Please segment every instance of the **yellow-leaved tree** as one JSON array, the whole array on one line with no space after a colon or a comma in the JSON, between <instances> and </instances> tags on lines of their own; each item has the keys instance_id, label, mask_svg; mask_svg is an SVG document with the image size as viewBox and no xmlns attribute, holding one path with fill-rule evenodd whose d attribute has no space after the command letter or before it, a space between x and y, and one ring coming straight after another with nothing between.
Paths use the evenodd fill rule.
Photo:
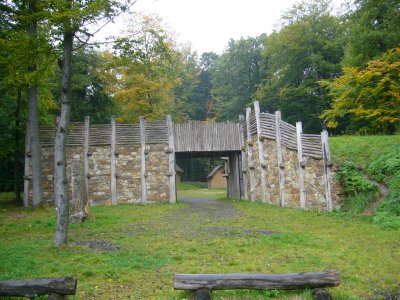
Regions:
<instances>
[{"instance_id":1,"label":"yellow-leaved tree","mask_svg":"<svg viewBox=\"0 0 400 300\"><path fill-rule=\"evenodd\" d=\"M118 38L114 46L113 52L103 53L103 58L108 62L103 71L103 76L108 84L107 90L112 96L120 111L117 121L138 123L139 116L144 116L147 120L161 119L170 111L174 103L174 90L181 84L182 80L180 76L180 54L175 48L173 41L162 27L160 19L156 17L136 15L135 22L132 18L126 31L123 36Z\"/></svg>"},{"instance_id":2,"label":"yellow-leaved tree","mask_svg":"<svg viewBox=\"0 0 400 300\"><path fill-rule=\"evenodd\" d=\"M346 122L346 126L342 129L364 133L394 133L398 128L400 124L400 48L390 49L378 59L370 61L365 69L349 68L344 68L343 75L331 81L326 80L320 82L324 87L328 89L329 93L333 98L333 102L331 109L324 111L321 117L327 124L329 128L335 128Z\"/></svg>"}]
</instances>

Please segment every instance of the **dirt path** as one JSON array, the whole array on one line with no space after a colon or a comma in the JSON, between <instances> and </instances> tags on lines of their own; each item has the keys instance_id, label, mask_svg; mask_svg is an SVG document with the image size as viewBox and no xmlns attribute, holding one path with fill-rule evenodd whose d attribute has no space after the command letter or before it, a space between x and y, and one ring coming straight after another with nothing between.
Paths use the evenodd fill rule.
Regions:
<instances>
[{"instance_id":1,"label":"dirt path","mask_svg":"<svg viewBox=\"0 0 400 300\"><path fill-rule=\"evenodd\" d=\"M232 204L219 201L214 198L184 198L178 201L188 204L189 206L178 210L172 214L164 217L160 220L170 231L172 236L176 235L191 238L206 238L210 236L233 236L253 234L259 234L263 235L278 234L277 232L266 229L243 228L235 225L235 219L239 217L242 213Z\"/></svg>"},{"instance_id":2,"label":"dirt path","mask_svg":"<svg viewBox=\"0 0 400 300\"><path fill-rule=\"evenodd\" d=\"M233 205L226 203L217 201L215 198L185 198L178 201L180 202L186 203L191 206L176 212L184 216L188 214L197 214L210 219L227 219L235 217L239 212Z\"/></svg>"}]
</instances>

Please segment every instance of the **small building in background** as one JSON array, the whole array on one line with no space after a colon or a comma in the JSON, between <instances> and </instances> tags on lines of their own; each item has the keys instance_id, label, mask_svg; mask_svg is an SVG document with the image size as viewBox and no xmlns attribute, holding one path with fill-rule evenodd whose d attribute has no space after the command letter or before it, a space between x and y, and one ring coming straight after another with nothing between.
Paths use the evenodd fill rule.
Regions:
<instances>
[{"instance_id":1,"label":"small building in background","mask_svg":"<svg viewBox=\"0 0 400 300\"><path fill-rule=\"evenodd\" d=\"M176 176L176 180L175 178L176 183L180 183L181 181L181 175L185 172L177 165L175 166Z\"/></svg>"},{"instance_id":2,"label":"small building in background","mask_svg":"<svg viewBox=\"0 0 400 300\"><path fill-rule=\"evenodd\" d=\"M208 188L226 188L226 178L223 176L225 172L224 169L223 165L218 165L208 174L207 179L208 184Z\"/></svg>"}]
</instances>

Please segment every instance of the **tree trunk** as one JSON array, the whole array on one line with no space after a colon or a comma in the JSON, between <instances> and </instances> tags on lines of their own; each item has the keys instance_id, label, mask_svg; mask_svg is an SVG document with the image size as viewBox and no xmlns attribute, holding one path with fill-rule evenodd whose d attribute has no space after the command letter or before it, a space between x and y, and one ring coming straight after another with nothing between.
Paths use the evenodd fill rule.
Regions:
<instances>
[{"instance_id":1,"label":"tree trunk","mask_svg":"<svg viewBox=\"0 0 400 300\"><path fill-rule=\"evenodd\" d=\"M33 206L36 207L42 203L42 186L41 163L41 150L39 138L38 110L37 84L35 81L28 87L28 115L30 138L32 169L32 176ZM36 47L36 41L38 32L37 23L34 19L29 25L27 30L33 42L34 42L33 47ZM37 13L36 1L29 1L29 9L32 14ZM33 65L29 67L29 72L33 73L36 72L37 66L35 62Z\"/></svg>"},{"instance_id":2,"label":"tree trunk","mask_svg":"<svg viewBox=\"0 0 400 300\"><path fill-rule=\"evenodd\" d=\"M68 277L50 278L41 279L25 280L8 280L0 281L0 296L16 296L34 298L36 299L36 296L39 296L53 293L61 295L75 295L76 291L77 283L77 278L66 276Z\"/></svg>"},{"instance_id":3,"label":"tree trunk","mask_svg":"<svg viewBox=\"0 0 400 300\"><path fill-rule=\"evenodd\" d=\"M15 140L14 163L14 189L16 200L16 201L21 202L21 189L20 182L21 177L20 168L20 160L21 156L20 145L20 132L21 104L21 100L22 96L21 94L21 90L18 90L17 101L17 106L15 112Z\"/></svg>"},{"instance_id":4,"label":"tree trunk","mask_svg":"<svg viewBox=\"0 0 400 300\"><path fill-rule=\"evenodd\" d=\"M63 47L63 56L60 65L62 73L62 94L61 117L57 120L56 129L56 134L54 146L54 153L55 171L54 190L57 219L55 240L55 244L59 246L67 242L69 211L67 195L66 157L66 151L67 131L69 122L70 106L70 100L71 70L74 33L68 28L64 28Z\"/></svg>"},{"instance_id":5,"label":"tree trunk","mask_svg":"<svg viewBox=\"0 0 400 300\"><path fill-rule=\"evenodd\" d=\"M88 217L89 211L88 198L85 178L84 177L84 172L82 164L79 159L74 159L71 163L71 184L72 194L70 204L70 213L69 217L70 223L82 223Z\"/></svg>"},{"instance_id":6,"label":"tree trunk","mask_svg":"<svg viewBox=\"0 0 400 300\"><path fill-rule=\"evenodd\" d=\"M331 270L332 271L312 272L277 274L254 274L244 273L222 274L174 274L174 289L179 290L194 290L203 289L214 290L237 289L284 290L289 290L338 286L340 284L340 280L338 272Z\"/></svg>"}]
</instances>

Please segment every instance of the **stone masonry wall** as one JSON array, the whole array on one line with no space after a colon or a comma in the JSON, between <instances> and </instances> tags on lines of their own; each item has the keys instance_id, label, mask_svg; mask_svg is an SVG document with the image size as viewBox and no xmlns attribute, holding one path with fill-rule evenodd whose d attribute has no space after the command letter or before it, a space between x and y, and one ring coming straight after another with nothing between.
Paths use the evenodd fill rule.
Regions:
<instances>
[{"instance_id":1,"label":"stone masonry wall","mask_svg":"<svg viewBox=\"0 0 400 300\"><path fill-rule=\"evenodd\" d=\"M267 191L269 195L270 203L277 205L279 205L279 184L278 177L279 179L278 162L278 158L276 146L276 143L272 140L265 139L262 143L264 144L265 162L267 166L266 170L267 176Z\"/></svg>"},{"instance_id":2,"label":"stone masonry wall","mask_svg":"<svg viewBox=\"0 0 400 300\"><path fill-rule=\"evenodd\" d=\"M146 155L146 167L147 177L146 181L147 187L147 198L148 202L169 202L169 178L167 174L169 170L168 166L168 155L166 152L168 148L167 145L153 144L151 145L147 145L146 148L148 151L148 155Z\"/></svg>"},{"instance_id":3,"label":"stone masonry wall","mask_svg":"<svg viewBox=\"0 0 400 300\"><path fill-rule=\"evenodd\" d=\"M324 179L324 167L322 158L318 160L307 156L306 164L304 170L306 197L306 209L326 210L327 206L325 198ZM299 177L299 169L297 156L297 152L287 148L286 146L282 145L282 150L284 170L284 202L286 207L300 208ZM267 167L266 169L267 175L267 188L266 192L270 197L269 203L279 206L279 176L278 161L276 141L271 139L265 139L261 142L264 144L264 156ZM259 149L257 136L252 136L256 184L256 199L261 200L261 169L259 161ZM343 191L339 183L337 181L334 167L331 171L331 189L333 208L340 207ZM248 191L250 191L249 185L250 179L248 164L246 173L248 185Z\"/></svg>"},{"instance_id":4,"label":"stone masonry wall","mask_svg":"<svg viewBox=\"0 0 400 300\"><path fill-rule=\"evenodd\" d=\"M116 168L117 190L117 195L118 203L141 203L141 178L140 180L141 169L140 146L117 146ZM111 153L109 144L101 146L90 146L89 167L89 200L92 205L106 204L111 204ZM167 145L161 144L159 145L145 145L148 152L146 156L146 172L147 198L148 202L167 202L169 198L168 158L166 151ZM48 204L52 205L54 201L53 190L54 148L50 146L42 147L42 170L43 192L44 199ZM83 147L67 147L67 175L68 185L71 181L70 179L71 173L70 167L72 160L79 160L82 164L83 169ZM68 197L71 197L71 188L69 184Z\"/></svg>"},{"instance_id":5,"label":"stone masonry wall","mask_svg":"<svg viewBox=\"0 0 400 300\"><path fill-rule=\"evenodd\" d=\"M118 203L141 203L141 186L140 167L141 169L140 146L117 146L117 151L119 154L116 159L117 187L117 195Z\"/></svg>"}]
</instances>

